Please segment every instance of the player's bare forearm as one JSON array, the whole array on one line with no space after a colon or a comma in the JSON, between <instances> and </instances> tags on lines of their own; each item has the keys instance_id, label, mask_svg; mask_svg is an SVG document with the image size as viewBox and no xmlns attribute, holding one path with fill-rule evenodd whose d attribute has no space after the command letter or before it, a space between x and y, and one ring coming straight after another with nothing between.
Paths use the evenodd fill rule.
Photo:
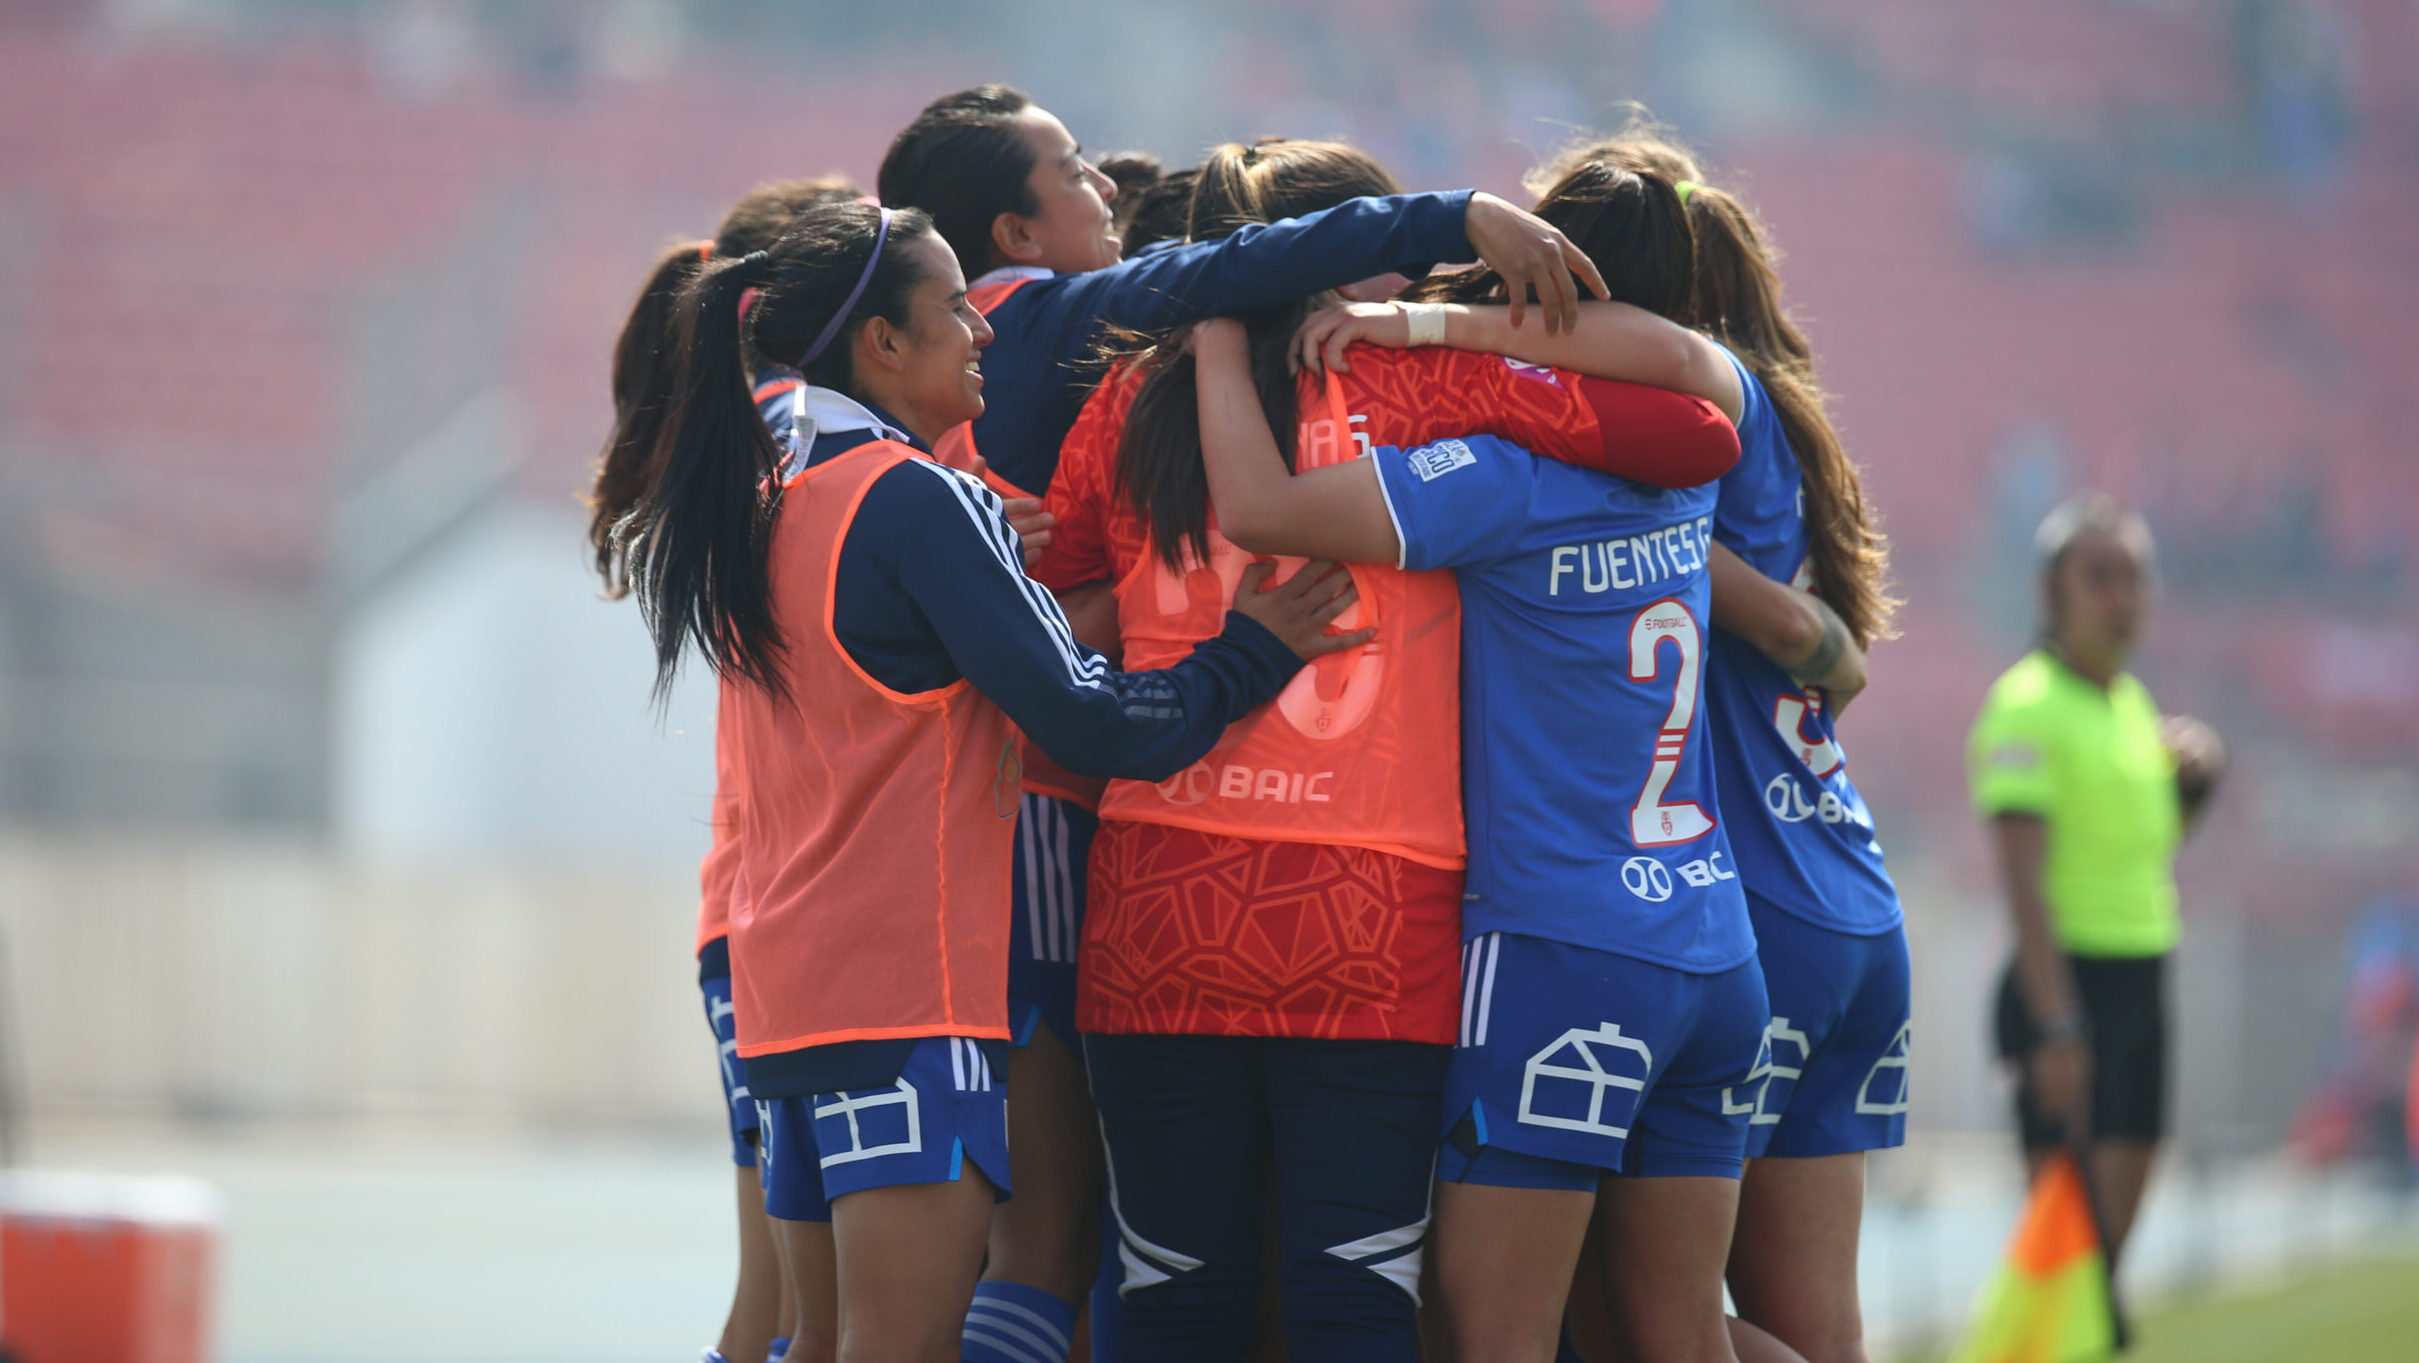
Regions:
<instances>
[{"instance_id":1,"label":"player's bare forearm","mask_svg":"<svg viewBox=\"0 0 2419 1363\"><path fill-rule=\"evenodd\" d=\"M1578 306L1578 324L1565 332L1549 333L1534 327L1512 327L1506 306L1446 304L1445 341L1454 348L1507 355L1526 363L1556 367L1591 376L1669 389L1709 400L1735 422L1741 414L1743 395L1738 376L1718 346L1693 331L1643 309L1621 303L1584 303Z\"/></svg>"},{"instance_id":2,"label":"player's bare forearm","mask_svg":"<svg viewBox=\"0 0 2419 1363\"><path fill-rule=\"evenodd\" d=\"M1830 696L1833 714L1843 713L1848 704L1868 685L1867 660L1864 650L1857 646L1841 618L1822 600L1809 594L1804 597L1813 607L1819 622L1820 636L1813 650L1800 662L1788 668L1792 677L1805 685L1821 688Z\"/></svg>"},{"instance_id":3,"label":"player's bare forearm","mask_svg":"<svg viewBox=\"0 0 2419 1363\"><path fill-rule=\"evenodd\" d=\"M1714 624L1746 641L1802 684L1827 690L1836 715L1868 684L1866 656L1835 612L1816 596L1768 578L1726 547L1716 543L1710 561Z\"/></svg>"},{"instance_id":4,"label":"player's bare forearm","mask_svg":"<svg viewBox=\"0 0 2419 1363\"><path fill-rule=\"evenodd\" d=\"M1296 555L1352 563L1396 563L1401 549L1372 461L1364 459L1294 475L1286 466L1251 376L1248 348L1240 327L1218 318L1197 328L1194 345L1202 446L1212 506L1220 533L1237 546L1253 553Z\"/></svg>"}]
</instances>

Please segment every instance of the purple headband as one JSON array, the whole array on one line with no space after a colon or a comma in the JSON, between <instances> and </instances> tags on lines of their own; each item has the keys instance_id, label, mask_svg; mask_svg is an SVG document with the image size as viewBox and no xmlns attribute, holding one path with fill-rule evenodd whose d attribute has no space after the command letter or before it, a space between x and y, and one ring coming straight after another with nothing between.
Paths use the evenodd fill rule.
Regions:
<instances>
[{"instance_id":1,"label":"purple headband","mask_svg":"<svg viewBox=\"0 0 2419 1363\"><path fill-rule=\"evenodd\" d=\"M802 372L822 353L844 325L869 283L879 261L894 212L889 207L879 207L880 222L874 246L859 278L845 300L811 345L796 362L795 367Z\"/></svg>"}]
</instances>

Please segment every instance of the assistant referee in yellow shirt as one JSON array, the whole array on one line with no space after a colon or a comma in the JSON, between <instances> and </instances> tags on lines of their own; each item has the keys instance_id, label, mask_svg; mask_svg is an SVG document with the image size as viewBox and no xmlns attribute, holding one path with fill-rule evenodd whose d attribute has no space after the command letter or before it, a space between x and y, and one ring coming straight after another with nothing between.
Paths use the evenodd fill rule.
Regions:
<instances>
[{"instance_id":1,"label":"assistant referee in yellow shirt","mask_svg":"<svg viewBox=\"0 0 2419 1363\"><path fill-rule=\"evenodd\" d=\"M2014 928L2016 953L1999 989L1996 1032L2001 1056L2018 1067L2017 1113L2030 1169L2070 1141L2087 1150L2112 1264L2132 1225L2166 1124L2168 1052L2167 964L2180 934L2172 856L2219 777L2224 755L2214 732L2195 719L2161 717L2147 689L2123 668L2145 628L2155 581L2154 542L2141 517L2096 493L2067 503L2045 519L2036 537L2046 624L2040 644L1994 683L1973 729L1968 755L1974 802L1990 831Z\"/></svg>"}]
</instances>

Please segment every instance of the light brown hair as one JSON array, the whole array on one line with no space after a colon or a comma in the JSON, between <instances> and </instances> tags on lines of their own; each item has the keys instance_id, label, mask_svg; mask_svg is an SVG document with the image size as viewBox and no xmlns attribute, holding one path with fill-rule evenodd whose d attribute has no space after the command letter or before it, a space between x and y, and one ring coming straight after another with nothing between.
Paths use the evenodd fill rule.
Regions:
<instances>
[{"instance_id":1,"label":"light brown hair","mask_svg":"<svg viewBox=\"0 0 2419 1363\"><path fill-rule=\"evenodd\" d=\"M1860 470L1847 453L1828 415L1826 395L1816 379L1812 349L1798 320L1785 306L1774 251L1758 218L1739 196L1704 181L1705 173L1693 153L1659 126L1639 120L1616 136L1575 146L1546 168L1564 176L1575 166L1597 160L1691 186L1685 200L1696 241L1695 309L1689 322L1730 348L1763 385L1800 467L1809 542L1808 565L1814 588L1862 646L1893 636L1892 619L1899 602L1887 589L1887 542L1862 492Z\"/></svg>"}]
</instances>

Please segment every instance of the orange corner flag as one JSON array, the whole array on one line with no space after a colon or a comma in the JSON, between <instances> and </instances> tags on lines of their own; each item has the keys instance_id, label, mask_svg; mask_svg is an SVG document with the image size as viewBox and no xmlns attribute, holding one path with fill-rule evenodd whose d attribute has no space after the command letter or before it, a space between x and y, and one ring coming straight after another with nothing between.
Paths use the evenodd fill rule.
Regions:
<instances>
[{"instance_id":1,"label":"orange corner flag","mask_svg":"<svg viewBox=\"0 0 2419 1363\"><path fill-rule=\"evenodd\" d=\"M2113 1357L2122 1346L2122 1325L2090 1195L2076 1157L2063 1152L2046 1167L2034 1187L2002 1265L1982 1293L1966 1335L1948 1363L2095 1363Z\"/></svg>"}]
</instances>

